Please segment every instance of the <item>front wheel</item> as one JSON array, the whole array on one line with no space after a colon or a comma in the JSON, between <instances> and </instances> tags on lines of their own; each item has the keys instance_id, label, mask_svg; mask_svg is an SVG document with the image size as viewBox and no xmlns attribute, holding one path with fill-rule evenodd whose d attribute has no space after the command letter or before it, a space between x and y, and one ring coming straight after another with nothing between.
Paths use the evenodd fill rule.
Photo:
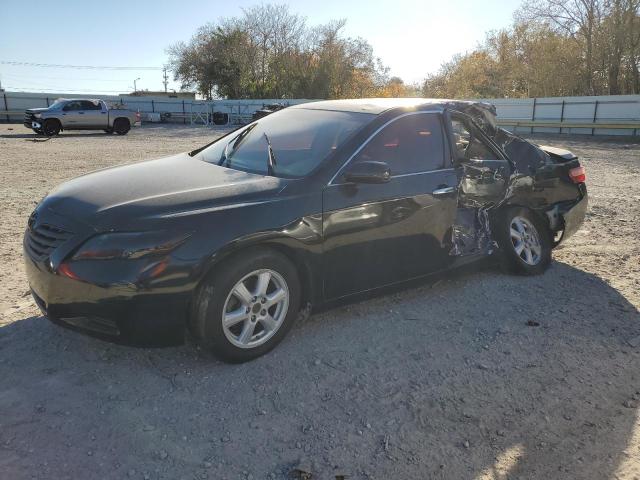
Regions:
<instances>
[{"instance_id":1,"label":"front wheel","mask_svg":"<svg viewBox=\"0 0 640 480\"><path fill-rule=\"evenodd\" d=\"M513 207L506 210L500 217L494 226L496 239L501 249L503 267L509 272L526 275L534 275L543 273L550 266L552 249L551 236L548 226L538 217L528 209L517 207Z\"/></svg>"},{"instance_id":2,"label":"front wheel","mask_svg":"<svg viewBox=\"0 0 640 480\"><path fill-rule=\"evenodd\" d=\"M249 361L270 351L283 339L295 321L300 309L300 284L297 271L288 259L275 251L261 250L238 255L222 264L218 270L203 282L198 291L190 324L191 331L198 341L221 360L236 363Z\"/></svg>"},{"instance_id":3,"label":"front wheel","mask_svg":"<svg viewBox=\"0 0 640 480\"><path fill-rule=\"evenodd\" d=\"M42 128L43 134L49 137L53 136L58 135L61 129L60 121L53 119L46 119L43 124Z\"/></svg>"}]
</instances>

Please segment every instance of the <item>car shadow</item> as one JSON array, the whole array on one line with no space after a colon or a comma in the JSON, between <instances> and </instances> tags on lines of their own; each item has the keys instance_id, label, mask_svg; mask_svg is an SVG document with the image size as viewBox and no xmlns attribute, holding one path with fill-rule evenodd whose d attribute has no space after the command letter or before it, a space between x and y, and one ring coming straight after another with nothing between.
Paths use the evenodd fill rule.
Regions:
<instances>
[{"instance_id":1,"label":"car shadow","mask_svg":"<svg viewBox=\"0 0 640 480\"><path fill-rule=\"evenodd\" d=\"M640 317L636 308L599 277L556 261L545 275L533 277L507 277L489 266L445 276L429 283L315 314L295 328L272 353L243 365L224 365L192 345L162 349L131 348L110 344L55 326L42 317L29 317L0 328L0 466L10 478L28 477L35 472L46 477L122 478L132 471L160 478L207 475L211 478L284 477L300 460L319 478L332 478L341 471L353 478L610 478L627 468L638 469L637 453L629 454L630 443L639 440L638 405L640 398Z\"/></svg>"}]
</instances>

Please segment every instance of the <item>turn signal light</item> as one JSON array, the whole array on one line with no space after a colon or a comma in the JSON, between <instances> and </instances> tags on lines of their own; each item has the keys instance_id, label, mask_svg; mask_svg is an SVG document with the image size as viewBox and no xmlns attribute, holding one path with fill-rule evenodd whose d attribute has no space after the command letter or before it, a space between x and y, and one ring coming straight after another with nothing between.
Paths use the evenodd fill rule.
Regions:
<instances>
[{"instance_id":1,"label":"turn signal light","mask_svg":"<svg viewBox=\"0 0 640 480\"><path fill-rule=\"evenodd\" d=\"M584 183L586 180L586 171L584 166L579 166L581 167L576 167L571 169L569 172L569 176L573 182L577 184L580 183Z\"/></svg>"},{"instance_id":2,"label":"turn signal light","mask_svg":"<svg viewBox=\"0 0 640 480\"><path fill-rule=\"evenodd\" d=\"M57 272L62 275L66 277L70 278L74 280L80 280L80 279L67 263L63 263L59 265Z\"/></svg>"}]
</instances>

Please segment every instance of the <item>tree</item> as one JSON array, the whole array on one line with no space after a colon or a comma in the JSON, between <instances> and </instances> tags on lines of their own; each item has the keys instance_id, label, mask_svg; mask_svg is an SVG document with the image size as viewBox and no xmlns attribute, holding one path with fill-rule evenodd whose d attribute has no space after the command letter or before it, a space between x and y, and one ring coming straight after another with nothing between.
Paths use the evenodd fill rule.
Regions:
<instances>
[{"instance_id":1,"label":"tree","mask_svg":"<svg viewBox=\"0 0 640 480\"><path fill-rule=\"evenodd\" d=\"M222 20L216 24L208 24L200 28L188 43L178 43L168 49L175 78L186 88L195 87L201 95L210 98L215 96L237 98L337 98L375 96L387 83L387 70L374 55L372 47L364 39L345 37L342 33L346 22L341 20L310 28L302 17L290 12L286 5L262 5L243 10L242 16Z\"/></svg>"},{"instance_id":2,"label":"tree","mask_svg":"<svg viewBox=\"0 0 640 480\"><path fill-rule=\"evenodd\" d=\"M455 56L436 73L428 76L423 86L423 94L427 96L450 97L517 97L640 93L640 81L638 70L640 59L640 0L528 0L517 13L513 27L488 34L486 40L470 53Z\"/></svg>"}]
</instances>

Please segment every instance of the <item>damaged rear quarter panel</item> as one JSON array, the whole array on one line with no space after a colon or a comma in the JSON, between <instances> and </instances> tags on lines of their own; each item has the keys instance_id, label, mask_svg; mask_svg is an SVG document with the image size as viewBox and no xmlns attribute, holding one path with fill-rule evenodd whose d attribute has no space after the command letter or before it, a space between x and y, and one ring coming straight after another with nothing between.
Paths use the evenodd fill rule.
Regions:
<instances>
[{"instance_id":1,"label":"damaged rear quarter panel","mask_svg":"<svg viewBox=\"0 0 640 480\"><path fill-rule=\"evenodd\" d=\"M469 120L479 139L486 145L501 154L505 158L493 160L470 159L460 160L458 168L459 182L458 189L459 193L458 210L455 223L452 229L452 248L449 255L491 254L496 246L491 230L500 208L508 206L521 206L531 209L545 219L552 233L564 229L564 213L583 217L586 203L575 211L570 210L581 198L581 193L568 177L568 170L580 164L571 152L555 149L549 154L537 146L486 121L487 114L482 112L481 127L474 120L478 115L478 111ZM571 233L580 225L581 219L571 220Z\"/></svg>"}]
</instances>

